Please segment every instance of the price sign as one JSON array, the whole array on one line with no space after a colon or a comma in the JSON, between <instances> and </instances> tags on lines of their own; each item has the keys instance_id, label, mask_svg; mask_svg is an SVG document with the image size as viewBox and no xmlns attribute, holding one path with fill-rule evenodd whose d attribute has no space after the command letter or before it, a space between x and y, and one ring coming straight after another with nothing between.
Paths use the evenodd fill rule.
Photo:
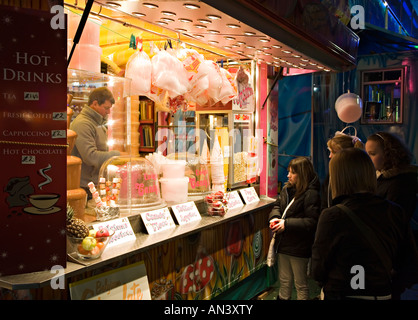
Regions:
<instances>
[{"instance_id":1,"label":"price sign","mask_svg":"<svg viewBox=\"0 0 418 320\"><path fill-rule=\"evenodd\" d=\"M128 218L124 217L124 218L117 219L95 224L93 225L93 229L97 231L104 227L110 231L111 230L115 231L115 233L109 241L108 246L109 247L116 245L136 239L136 237Z\"/></svg>"},{"instance_id":2,"label":"price sign","mask_svg":"<svg viewBox=\"0 0 418 320\"><path fill-rule=\"evenodd\" d=\"M238 191L234 191L229 193L228 194L228 209L233 209L238 208L244 206L240 196L239 197Z\"/></svg>"},{"instance_id":3,"label":"price sign","mask_svg":"<svg viewBox=\"0 0 418 320\"><path fill-rule=\"evenodd\" d=\"M172 206L172 209L177 221L178 221L179 225L183 225L191 222L201 220L201 217L197 208L194 202L190 200L190 202L185 203Z\"/></svg>"},{"instance_id":4,"label":"price sign","mask_svg":"<svg viewBox=\"0 0 418 320\"><path fill-rule=\"evenodd\" d=\"M148 233L151 234L170 229L175 227L174 221L167 207L162 209L159 209L147 212L141 213L141 217L143 221Z\"/></svg>"},{"instance_id":5,"label":"price sign","mask_svg":"<svg viewBox=\"0 0 418 320\"><path fill-rule=\"evenodd\" d=\"M245 203L248 204L257 202L260 200L253 186L249 188L247 188L239 190L241 194L243 197Z\"/></svg>"}]
</instances>

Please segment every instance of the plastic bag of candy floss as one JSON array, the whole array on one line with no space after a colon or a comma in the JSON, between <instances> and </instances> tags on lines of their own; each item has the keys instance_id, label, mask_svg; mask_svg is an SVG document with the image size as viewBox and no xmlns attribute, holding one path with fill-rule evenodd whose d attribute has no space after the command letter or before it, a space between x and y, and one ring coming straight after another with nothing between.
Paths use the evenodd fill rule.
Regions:
<instances>
[{"instance_id":1,"label":"plastic bag of candy floss","mask_svg":"<svg viewBox=\"0 0 418 320\"><path fill-rule=\"evenodd\" d=\"M208 95L207 90L209 87L209 78L208 76L204 76L198 80L190 91L185 95L187 100L194 102L199 105L205 105L208 101Z\"/></svg>"},{"instance_id":2,"label":"plastic bag of candy floss","mask_svg":"<svg viewBox=\"0 0 418 320\"><path fill-rule=\"evenodd\" d=\"M220 68L220 69L222 76L222 81L223 83L219 97L219 98L223 104L225 104L236 97L237 93L237 91L236 87L234 83L235 82L232 76L226 69L222 68Z\"/></svg>"},{"instance_id":3,"label":"plastic bag of candy floss","mask_svg":"<svg viewBox=\"0 0 418 320\"><path fill-rule=\"evenodd\" d=\"M191 87L195 86L198 81L203 77L204 77L209 73L209 69L207 65L203 63L205 59L203 55L200 54L194 49L181 48L177 50L177 57L182 63L187 73L189 82Z\"/></svg>"},{"instance_id":4,"label":"plastic bag of candy floss","mask_svg":"<svg viewBox=\"0 0 418 320\"><path fill-rule=\"evenodd\" d=\"M152 68L151 61L148 55L143 51L142 47L132 55L128 60L126 65L125 76L128 78L132 79L131 86L131 95L146 95L149 93L151 86L151 78Z\"/></svg>"},{"instance_id":5,"label":"plastic bag of candy floss","mask_svg":"<svg viewBox=\"0 0 418 320\"><path fill-rule=\"evenodd\" d=\"M208 76L209 82L209 86L207 90L209 104L213 104L217 103L220 99L219 97L221 92L221 89L223 84L222 75L219 67L214 61L206 60L205 59L204 64L208 67L209 71Z\"/></svg>"},{"instance_id":6,"label":"plastic bag of candy floss","mask_svg":"<svg viewBox=\"0 0 418 320\"><path fill-rule=\"evenodd\" d=\"M173 49L168 49L160 51L155 55L151 58L152 66L152 84L157 87L163 90L167 90L169 97L173 98L177 96L185 94L189 89L189 84L187 76L187 73L182 64L173 53Z\"/></svg>"}]
</instances>

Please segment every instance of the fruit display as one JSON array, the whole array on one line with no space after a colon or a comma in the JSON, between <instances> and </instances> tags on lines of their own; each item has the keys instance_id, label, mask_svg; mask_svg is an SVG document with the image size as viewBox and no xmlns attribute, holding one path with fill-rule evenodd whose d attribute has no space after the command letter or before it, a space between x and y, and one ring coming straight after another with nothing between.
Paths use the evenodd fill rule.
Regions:
<instances>
[{"instance_id":1,"label":"fruit display","mask_svg":"<svg viewBox=\"0 0 418 320\"><path fill-rule=\"evenodd\" d=\"M108 243L110 239L113 235L115 231L110 231L106 228L102 227L98 231L91 229L89 230L89 234L83 238L68 237L69 243L69 248L71 252L75 251L78 257L82 259L95 259L100 257Z\"/></svg>"},{"instance_id":2,"label":"fruit display","mask_svg":"<svg viewBox=\"0 0 418 320\"><path fill-rule=\"evenodd\" d=\"M205 201L207 205L207 213L212 216L223 216L227 213L228 207L227 208L228 203L228 199L227 194L222 191L218 191L216 192L205 196Z\"/></svg>"},{"instance_id":3,"label":"fruit display","mask_svg":"<svg viewBox=\"0 0 418 320\"><path fill-rule=\"evenodd\" d=\"M67 205L67 211L66 228L67 234L70 236L78 238L83 238L89 235L89 230L85 222L82 220L74 217L74 211L72 207L68 204Z\"/></svg>"},{"instance_id":4,"label":"fruit display","mask_svg":"<svg viewBox=\"0 0 418 320\"><path fill-rule=\"evenodd\" d=\"M73 217L74 211L71 206L67 204L67 242L68 246L67 249L69 253L75 252L79 258L86 259L95 259L101 256L110 239L113 235L115 231L109 231L107 228L103 227L98 230L91 229L81 220Z\"/></svg>"}]
</instances>

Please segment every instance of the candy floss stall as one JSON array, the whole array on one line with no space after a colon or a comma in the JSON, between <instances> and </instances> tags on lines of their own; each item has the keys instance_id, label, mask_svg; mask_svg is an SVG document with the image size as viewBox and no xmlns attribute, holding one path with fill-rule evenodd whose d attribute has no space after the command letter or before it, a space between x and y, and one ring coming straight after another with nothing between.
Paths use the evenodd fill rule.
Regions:
<instances>
[{"instance_id":1,"label":"candy floss stall","mask_svg":"<svg viewBox=\"0 0 418 320\"><path fill-rule=\"evenodd\" d=\"M77 186L81 162L74 158L70 169L70 154L64 155L67 159L67 209L62 196L56 206L60 208L61 250L66 251L66 262L57 266L62 278L55 278L49 267L26 273L22 270L9 274L0 274L0 299L188 299L250 299L268 287L277 277L265 265L271 235L266 221L274 203L259 184L263 169L263 120L269 108L260 108L267 91L266 65L279 66L273 57L289 49L273 38L201 1L196 1L180 6L178 1L154 1L146 5L135 1L122 1L111 6L98 1L76 2L66 0L67 27L67 54L72 55L67 71L67 139L70 149L77 137L68 129L68 125L86 105L89 92L96 87L105 86L112 90L116 100L107 123L109 149L118 149L122 155L110 159L101 166L99 180L88 183L92 199L86 202L86 192ZM246 33L227 37L233 29L242 27ZM81 24L85 21L85 29L78 39L77 30ZM307 58L295 53L290 59ZM208 29L207 33L196 32L196 28ZM256 50L266 52L262 60ZM188 25L193 20L201 24Z\"/></svg>"}]
</instances>

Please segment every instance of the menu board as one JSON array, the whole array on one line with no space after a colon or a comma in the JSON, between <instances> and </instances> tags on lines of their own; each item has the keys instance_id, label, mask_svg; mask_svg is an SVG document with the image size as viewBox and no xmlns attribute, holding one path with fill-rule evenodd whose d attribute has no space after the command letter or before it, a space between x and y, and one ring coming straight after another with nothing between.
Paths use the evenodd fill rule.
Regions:
<instances>
[{"instance_id":1,"label":"menu board","mask_svg":"<svg viewBox=\"0 0 418 320\"><path fill-rule=\"evenodd\" d=\"M66 266L66 156L67 152L66 125L66 29L53 29L51 25L52 13L11 7L0 5L0 163L2 167L0 171L0 253L0 275L25 273L50 269L55 265Z\"/></svg>"}]
</instances>

